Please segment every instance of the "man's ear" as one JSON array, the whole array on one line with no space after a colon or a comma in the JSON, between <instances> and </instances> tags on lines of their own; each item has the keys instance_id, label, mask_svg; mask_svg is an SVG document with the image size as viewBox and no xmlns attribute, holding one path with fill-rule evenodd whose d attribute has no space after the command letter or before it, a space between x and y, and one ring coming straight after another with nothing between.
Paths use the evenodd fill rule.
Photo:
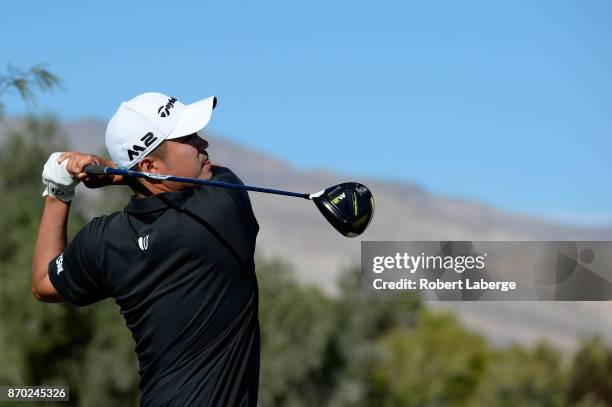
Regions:
<instances>
[{"instance_id":1,"label":"man's ear","mask_svg":"<svg viewBox=\"0 0 612 407\"><path fill-rule=\"evenodd\" d=\"M139 167L141 172L157 173L161 173L160 164L159 160L155 157L144 157L139 163Z\"/></svg>"}]
</instances>

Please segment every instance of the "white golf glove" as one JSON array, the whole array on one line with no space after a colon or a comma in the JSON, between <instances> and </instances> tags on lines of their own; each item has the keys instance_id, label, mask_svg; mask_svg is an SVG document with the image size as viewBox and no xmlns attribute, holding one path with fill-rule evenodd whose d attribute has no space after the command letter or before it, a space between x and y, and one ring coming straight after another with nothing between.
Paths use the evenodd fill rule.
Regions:
<instances>
[{"instance_id":1,"label":"white golf glove","mask_svg":"<svg viewBox=\"0 0 612 407\"><path fill-rule=\"evenodd\" d=\"M56 161L63 152L56 152L51 154L44 166L42 174L42 181L45 186L42 196L54 196L65 202L70 202L74 197L74 191L76 186L80 181L72 177L66 168L68 161L67 159L60 164Z\"/></svg>"}]
</instances>

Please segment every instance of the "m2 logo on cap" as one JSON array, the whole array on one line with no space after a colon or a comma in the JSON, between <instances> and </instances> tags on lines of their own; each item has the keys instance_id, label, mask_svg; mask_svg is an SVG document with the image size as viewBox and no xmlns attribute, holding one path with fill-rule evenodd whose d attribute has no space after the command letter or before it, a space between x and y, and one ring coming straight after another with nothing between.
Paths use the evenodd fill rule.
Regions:
<instances>
[{"instance_id":1,"label":"m2 logo on cap","mask_svg":"<svg viewBox=\"0 0 612 407\"><path fill-rule=\"evenodd\" d=\"M128 149L127 154L128 152L128 156L129 162L133 160L134 156L139 156L140 152L144 151L158 139L152 132L148 132L145 136L143 136L140 140L144 142L144 147L140 145L133 145L132 149Z\"/></svg>"},{"instance_id":2,"label":"m2 logo on cap","mask_svg":"<svg viewBox=\"0 0 612 407\"><path fill-rule=\"evenodd\" d=\"M170 109L174 107L174 102L178 101L177 100L176 98L172 97L171 97L166 104L167 105L163 105L158 108L158 113L162 118L166 117L170 115Z\"/></svg>"}]
</instances>

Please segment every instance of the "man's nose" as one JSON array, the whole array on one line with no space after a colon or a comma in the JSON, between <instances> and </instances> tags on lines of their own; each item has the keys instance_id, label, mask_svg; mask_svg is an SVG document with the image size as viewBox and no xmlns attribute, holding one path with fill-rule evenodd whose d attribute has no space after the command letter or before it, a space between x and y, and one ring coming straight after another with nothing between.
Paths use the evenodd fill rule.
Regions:
<instances>
[{"instance_id":1,"label":"man's nose","mask_svg":"<svg viewBox=\"0 0 612 407\"><path fill-rule=\"evenodd\" d=\"M193 146L201 153L205 153L205 149L208 147L209 143L198 135L199 136L195 137L194 138Z\"/></svg>"}]
</instances>

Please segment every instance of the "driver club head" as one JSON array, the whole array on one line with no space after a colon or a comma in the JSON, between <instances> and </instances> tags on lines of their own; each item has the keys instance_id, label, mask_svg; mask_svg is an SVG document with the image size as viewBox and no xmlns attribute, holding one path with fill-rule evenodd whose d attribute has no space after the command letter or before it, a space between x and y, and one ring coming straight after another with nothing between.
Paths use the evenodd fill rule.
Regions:
<instances>
[{"instance_id":1,"label":"driver club head","mask_svg":"<svg viewBox=\"0 0 612 407\"><path fill-rule=\"evenodd\" d=\"M333 227L344 236L351 237L355 237L363 233L369 224L373 216L374 210L374 199L369 189L363 184L352 182L347 182L330 187L313 197L312 199L320 211Z\"/></svg>"}]
</instances>

